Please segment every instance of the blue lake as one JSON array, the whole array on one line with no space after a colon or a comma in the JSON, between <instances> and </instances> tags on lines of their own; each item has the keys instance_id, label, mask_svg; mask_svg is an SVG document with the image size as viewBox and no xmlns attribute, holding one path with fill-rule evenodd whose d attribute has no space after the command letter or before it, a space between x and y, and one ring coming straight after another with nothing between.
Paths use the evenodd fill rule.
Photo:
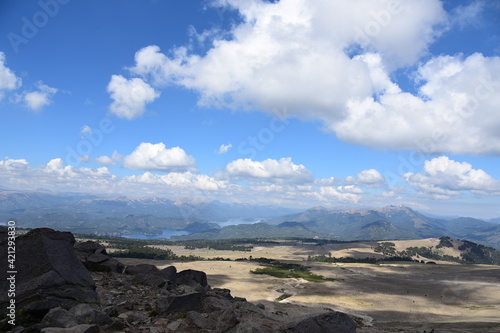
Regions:
<instances>
[{"instance_id":1,"label":"blue lake","mask_svg":"<svg viewBox=\"0 0 500 333\"><path fill-rule=\"evenodd\" d=\"M181 230L169 229L163 229L163 230L162 234L158 235L154 235L134 234L124 235L121 237L132 239L168 239L173 236L178 236L187 235L191 234L189 232Z\"/></svg>"}]
</instances>

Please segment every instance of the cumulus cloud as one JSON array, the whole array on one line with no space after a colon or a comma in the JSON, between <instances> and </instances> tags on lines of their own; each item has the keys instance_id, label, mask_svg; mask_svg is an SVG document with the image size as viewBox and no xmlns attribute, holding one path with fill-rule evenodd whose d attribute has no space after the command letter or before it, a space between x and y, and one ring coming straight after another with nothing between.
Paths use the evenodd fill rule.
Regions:
<instances>
[{"instance_id":1,"label":"cumulus cloud","mask_svg":"<svg viewBox=\"0 0 500 333\"><path fill-rule=\"evenodd\" d=\"M129 80L120 75L113 75L107 87L107 90L110 94L113 101L109 108L112 113L121 118L132 119L141 116L145 111L146 104L150 103L160 96L160 93L140 78L134 78Z\"/></svg>"},{"instance_id":2,"label":"cumulus cloud","mask_svg":"<svg viewBox=\"0 0 500 333\"><path fill-rule=\"evenodd\" d=\"M440 157L425 161L423 172L419 173L408 173L403 176L408 184L421 193L439 198L446 198L459 195L461 191L468 191L476 194L487 195L500 195L500 180L494 178L481 169L473 169L471 164L464 162L459 162L452 160L445 156Z\"/></svg>"},{"instance_id":3,"label":"cumulus cloud","mask_svg":"<svg viewBox=\"0 0 500 333\"><path fill-rule=\"evenodd\" d=\"M369 187L381 187L385 185L385 179L377 170L373 169L368 169L370 170L365 170L360 172L356 174L356 177L349 176L343 181L347 184L364 186Z\"/></svg>"},{"instance_id":4,"label":"cumulus cloud","mask_svg":"<svg viewBox=\"0 0 500 333\"><path fill-rule=\"evenodd\" d=\"M202 190L215 191L226 187L226 181L216 179L207 175L197 175L188 171L186 172L172 172L165 175L160 175L147 172L138 176L128 176L124 178L125 182L166 185L170 187L181 188L189 190Z\"/></svg>"},{"instance_id":5,"label":"cumulus cloud","mask_svg":"<svg viewBox=\"0 0 500 333\"><path fill-rule=\"evenodd\" d=\"M2 100L6 91L14 90L18 88L22 85L22 80L16 76L14 72L6 66L6 58L4 53L0 51L0 101Z\"/></svg>"},{"instance_id":6,"label":"cumulus cloud","mask_svg":"<svg viewBox=\"0 0 500 333\"><path fill-rule=\"evenodd\" d=\"M29 164L27 160L25 159L7 159L5 160L0 160L0 168L7 171L23 170L27 168Z\"/></svg>"},{"instance_id":7,"label":"cumulus cloud","mask_svg":"<svg viewBox=\"0 0 500 333\"><path fill-rule=\"evenodd\" d=\"M455 153L500 154L500 115L497 111L500 106L500 57L486 57L480 54L474 54L464 59L460 56L442 56L433 58L419 68L417 73L421 84L419 97L405 92L381 95L377 101L372 97L350 100L347 104L347 116L339 122L332 124L331 128L342 140L378 147L401 149L415 149L425 153L451 152Z\"/></svg>"},{"instance_id":8,"label":"cumulus cloud","mask_svg":"<svg viewBox=\"0 0 500 333\"><path fill-rule=\"evenodd\" d=\"M96 162L102 165L109 166L115 165L118 162L122 160L122 156L115 150L112 155L113 156L101 156L96 158Z\"/></svg>"},{"instance_id":9,"label":"cumulus cloud","mask_svg":"<svg viewBox=\"0 0 500 333\"><path fill-rule=\"evenodd\" d=\"M272 159L268 159L261 162L248 159L238 159L226 165L225 172L230 178L237 179L248 179L256 181L276 182L285 183L306 183L312 181L313 177L310 171L303 165L297 165L292 162L291 158L282 158L278 160Z\"/></svg>"},{"instance_id":10,"label":"cumulus cloud","mask_svg":"<svg viewBox=\"0 0 500 333\"><path fill-rule=\"evenodd\" d=\"M76 168L69 165L65 165L61 157L50 160L47 164L33 169L25 159L7 159L0 162L0 178L3 182L17 186L25 187L32 189L37 187L55 189L59 188L68 191L83 191L87 192L98 191L105 189L115 182L117 177L111 174L108 169L104 167L95 169L85 168Z\"/></svg>"},{"instance_id":11,"label":"cumulus cloud","mask_svg":"<svg viewBox=\"0 0 500 333\"><path fill-rule=\"evenodd\" d=\"M141 143L131 154L124 157L123 162L124 167L135 170L178 171L195 171L196 169L194 157L190 156L181 147L166 148L164 143L161 142L156 144L148 143Z\"/></svg>"},{"instance_id":12,"label":"cumulus cloud","mask_svg":"<svg viewBox=\"0 0 500 333\"><path fill-rule=\"evenodd\" d=\"M484 6L479 1L458 9L448 16L439 0L407 1L329 1L283 0L278 2L219 0L212 5L238 10L242 21L232 27L229 38L212 34L212 47L202 55L192 53L189 47L179 47L164 53L155 44L136 51L135 64L130 71L157 86L178 85L199 92L199 104L226 108L262 110L271 113L277 109L286 109L285 113L299 118L319 120L341 140L384 149L414 149L427 153L451 152L456 153L500 154L500 134L497 130L500 116L496 111L500 106L500 58L477 54L464 58L460 55L435 57L420 65L415 73L409 73L410 78L417 78L417 93L403 91L393 78L396 69L417 64L428 51L428 47L446 30L454 26L453 19L455 13L470 23L476 19Z\"/></svg>"},{"instance_id":13,"label":"cumulus cloud","mask_svg":"<svg viewBox=\"0 0 500 333\"><path fill-rule=\"evenodd\" d=\"M230 144L225 145L227 144L222 144L216 152L218 154L224 154L228 152L231 147L232 149L232 144L228 143Z\"/></svg>"},{"instance_id":14,"label":"cumulus cloud","mask_svg":"<svg viewBox=\"0 0 500 333\"><path fill-rule=\"evenodd\" d=\"M24 103L26 107L34 111L40 111L42 108L51 104L53 96L58 92L58 89L49 86L45 84L41 81L37 81L36 86L37 90L29 92L25 92L22 98Z\"/></svg>"}]
</instances>

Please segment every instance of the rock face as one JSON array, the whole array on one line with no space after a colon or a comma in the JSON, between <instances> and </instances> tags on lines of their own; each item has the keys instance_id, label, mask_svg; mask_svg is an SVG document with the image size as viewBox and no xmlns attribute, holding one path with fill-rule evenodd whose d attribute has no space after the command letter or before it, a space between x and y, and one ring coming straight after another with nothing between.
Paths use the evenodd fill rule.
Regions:
<instances>
[{"instance_id":1,"label":"rock face","mask_svg":"<svg viewBox=\"0 0 500 333\"><path fill-rule=\"evenodd\" d=\"M122 263L115 259L107 255L105 247L95 242L87 241L82 243L78 244L74 247L75 253L80 260L85 266L88 270L92 271L115 272L122 273L125 267Z\"/></svg>"},{"instance_id":2,"label":"rock face","mask_svg":"<svg viewBox=\"0 0 500 333\"><path fill-rule=\"evenodd\" d=\"M58 307L68 309L77 304L82 303L98 304L99 300L94 281L90 273L77 258L73 249L75 238L71 233L55 231L47 228L33 230L22 236L16 238L16 256L15 267L17 272L16 279L16 309L22 309L27 316L37 318L43 317L50 309ZM1 273L0 290L8 290L5 275L8 270L6 266L6 260L2 260L0 266ZM0 311L5 311L8 300L7 293L1 292L0 297ZM7 242L0 242L0 253L7 253Z\"/></svg>"}]
</instances>

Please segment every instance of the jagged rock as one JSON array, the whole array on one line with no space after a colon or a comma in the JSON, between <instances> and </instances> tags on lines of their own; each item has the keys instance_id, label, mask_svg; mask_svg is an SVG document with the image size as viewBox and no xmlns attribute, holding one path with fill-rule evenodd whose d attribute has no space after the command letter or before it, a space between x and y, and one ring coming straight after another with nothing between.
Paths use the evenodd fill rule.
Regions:
<instances>
[{"instance_id":1,"label":"jagged rock","mask_svg":"<svg viewBox=\"0 0 500 333\"><path fill-rule=\"evenodd\" d=\"M75 326L79 325L74 315L69 311L60 307L51 309L44 317L43 316L42 325L48 327L55 327L66 328Z\"/></svg>"},{"instance_id":2,"label":"jagged rock","mask_svg":"<svg viewBox=\"0 0 500 333\"><path fill-rule=\"evenodd\" d=\"M215 327L215 322L213 318L195 311L189 311L186 316L186 322L191 325L202 329L206 329L213 330Z\"/></svg>"},{"instance_id":3,"label":"jagged rock","mask_svg":"<svg viewBox=\"0 0 500 333\"><path fill-rule=\"evenodd\" d=\"M16 237L16 270L23 273L16 275L16 303L17 309L21 310L28 315L41 320L50 309L60 307L67 309L79 303L89 303L98 304L99 300L95 288L95 284L89 272L77 258L73 249L75 241L74 236L68 232L61 232L46 228L42 228L33 230L22 236ZM0 263L0 290L8 290L6 277L7 267L7 261L3 259ZM4 312L8 301L6 293L0 293L0 312ZM0 242L0 253L6 253L7 242ZM21 324L23 318L19 318Z\"/></svg>"},{"instance_id":4,"label":"jagged rock","mask_svg":"<svg viewBox=\"0 0 500 333\"><path fill-rule=\"evenodd\" d=\"M112 306L107 306L102 309L102 312L106 313L109 317L117 317L119 313L117 309L114 305L110 305Z\"/></svg>"},{"instance_id":5,"label":"jagged rock","mask_svg":"<svg viewBox=\"0 0 500 333\"><path fill-rule=\"evenodd\" d=\"M352 318L345 314L340 312L328 312L319 314L307 316L307 317L295 320L286 324L283 328L281 332L286 333L301 333L305 332L312 333L356 333L356 324Z\"/></svg>"},{"instance_id":6,"label":"jagged rock","mask_svg":"<svg viewBox=\"0 0 500 333\"><path fill-rule=\"evenodd\" d=\"M235 302L221 314L218 321L217 328L217 332L252 332L256 333L260 332L265 333L276 333L284 320L273 314L265 311L253 304L248 302ZM303 331L308 333L308 331Z\"/></svg>"},{"instance_id":7,"label":"jagged rock","mask_svg":"<svg viewBox=\"0 0 500 333\"><path fill-rule=\"evenodd\" d=\"M207 296L203 301L203 306L204 312L211 312L224 310L231 306L232 305L231 301L225 298L218 296Z\"/></svg>"},{"instance_id":8,"label":"jagged rock","mask_svg":"<svg viewBox=\"0 0 500 333\"><path fill-rule=\"evenodd\" d=\"M74 247L75 253L82 263L91 271L114 272L122 273L125 267L122 263L115 259L107 255L105 247L98 243L90 241L87 241L82 243L78 244Z\"/></svg>"},{"instance_id":9,"label":"jagged rock","mask_svg":"<svg viewBox=\"0 0 500 333\"><path fill-rule=\"evenodd\" d=\"M166 285L167 281L166 281L162 278L158 276L149 274L144 274L140 273L133 276L131 282L135 284L141 284L149 286L154 287L160 288Z\"/></svg>"},{"instance_id":10,"label":"jagged rock","mask_svg":"<svg viewBox=\"0 0 500 333\"><path fill-rule=\"evenodd\" d=\"M139 265L128 266L126 267L124 272L127 274L131 275L140 274L150 274L154 275L158 273L159 271L157 267L153 265L147 264L137 264Z\"/></svg>"},{"instance_id":11,"label":"jagged rock","mask_svg":"<svg viewBox=\"0 0 500 333\"><path fill-rule=\"evenodd\" d=\"M174 286L175 289L176 285L177 270L175 266L169 266L161 270L154 274L168 281L171 281Z\"/></svg>"},{"instance_id":12,"label":"jagged rock","mask_svg":"<svg viewBox=\"0 0 500 333\"><path fill-rule=\"evenodd\" d=\"M161 314L168 313L180 312L195 311L202 311L202 293L188 293L190 294L174 295L165 297L161 297L156 300L155 304L155 308L156 312Z\"/></svg>"},{"instance_id":13,"label":"jagged rock","mask_svg":"<svg viewBox=\"0 0 500 333\"><path fill-rule=\"evenodd\" d=\"M193 270L190 269L179 272L176 277L177 285L194 285L198 284L202 286L202 287L206 287L208 286L206 273L201 271Z\"/></svg>"},{"instance_id":14,"label":"jagged rock","mask_svg":"<svg viewBox=\"0 0 500 333\"><path fill-rule=\"evenodd\" d=\"M110 325L113 321L105 312L99 311L87 304L80 304L71 308L70 311L75 317L79 324L93 324L102 326L105 325Z\"/></svg>"},{"instance_id":15,"label":"jagged rock","mask_svg":"<svg viewBox=\"0 0 500 333\"><path fill-rule=\"evenodd\" d=\"M240 317L238 313L233 310L235 309L229 308L222 313L218 319L216 330L219 332L225 332L234 327L240 322Z\"/></svg>"},{"instance_id":16,"label":"jagged rock","mask_svg":"<svg viewBox=\"0 0 500 333\"><path fill-rule=\"evenodd\" d=\"M54 327L44 328L40 331L43 333L99 333L100 331L99 327L95 325L89 325L81 324L83 325L78 325L73 327L67 328L58 328Z\"/></svg>"},{"instance_id":17,"label":"jagged rock","mask_svg":"<svg viewBox=\"0 0 500 333\"><path fill-rule=\"evenodd\" d=\"M106 250L104 246L96 242L92 241L86 241L79 243L75 244L74 248L76 253L79 258L86 257L89 255L94 254L102 253L103 254L107 254Z\"/></svg>"},{"instance_id":18,"label":"jagged rock","mask_svg":"<svg viewBox=\"0 0 500 333\"><path fill-rule=\"evenodd\" d=\"M134 305L132 302L128 301L124 301L119 303L116 305L116 310L119 312L123 312L129 310L133 310L134 306Z\"/></svg>"},{"instance_id":19,"label":"jagged rock","mask_svg":"<svg viewBox=\"0 0 500 333\"><path fill-rule=\"evenodd\" d=\"M213 288L212 291L219 296L223 297L227 299L232 300L233 298L229 289L221 288Z\"/></svg>"},{"instance_id":20,"label":"jagged rock","mask_svg":"<svg viewBox=\"0 0 500 333\"><path fill-rule=\"evenodd\" d=\"M136 326L144 323L146 319L144 315L141 313L137 311L128 311L124 313L122 313L117 317L121 319L122 319L126 322L134 326Z\"/></svg>"}]
</instances>

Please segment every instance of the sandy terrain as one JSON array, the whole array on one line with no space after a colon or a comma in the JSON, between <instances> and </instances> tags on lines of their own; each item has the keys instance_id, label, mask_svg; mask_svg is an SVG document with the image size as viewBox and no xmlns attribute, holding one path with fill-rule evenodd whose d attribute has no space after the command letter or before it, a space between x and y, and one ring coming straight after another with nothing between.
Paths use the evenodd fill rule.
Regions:
<instances>
[{"instance_id":1,"label":"sandy terrain","mask_svg":"<svg viewBox=\"0 0 500 333\"><path fill-rule=\"evenodd\" d=\"M176 254L192 254L209 257L241 258L249 256L291 260L310 266L313 273L336 279L332 282L316 283L298 279L280 279L264 275L254 275L248 272L260 265L254 262L226 261L176 262L129 259L121 260L126 264L145 262L152 263L161 268L174 264L178 270L193 269L206 271L211 286L230 289L233 295L243 297L250 301L265 304L268 310L301 314L319 311L328 308L342 311L358 317L358 321L364 325L358 332L429 332L434 328L436 332L500 332L500 266L447 264L429 265L414 263L396 263L375 265L367 264L333 264L304 262L308 255L332 253L348 253L365 257L371 250L372 243L360 244L347 250L343 244L320 246L301 244L294 246L270 247L256 247L252 252L192 250L172 249ZM294 295L279 302L274 301L284 293ZM298 306L292 307L284 303L291 303ZM408 243L404 246L418 246Z\"/></svg>"}]
</instances>

